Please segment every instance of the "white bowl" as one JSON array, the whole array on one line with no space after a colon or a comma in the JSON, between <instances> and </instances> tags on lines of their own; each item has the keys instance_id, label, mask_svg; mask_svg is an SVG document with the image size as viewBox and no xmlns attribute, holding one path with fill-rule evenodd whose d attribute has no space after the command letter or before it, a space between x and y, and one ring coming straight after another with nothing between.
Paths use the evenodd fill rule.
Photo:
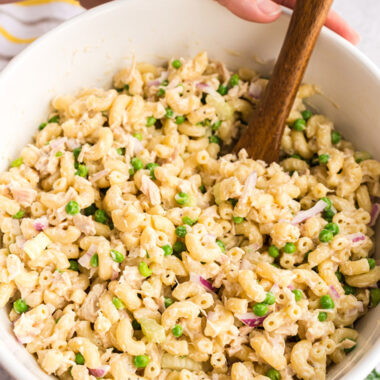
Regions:
<instances>
[{"instance_id":1,"label":"white bowl","mask_svg":"<svg viewBox=\"0 0 380 380\"><path fill-rule=\"evenodd\" d=\"M10 159L16 157L23 146L31 141L38 125L46 118L49 102L55 95L74 91L85 86L109 86L114 73L129 62L133 53L138 60L159 63L172 56L190 57L202 50L208 51L210 56L226 62L229 67L251 66L263 72L269 72L283 40L290 15L285 14L276 23L269 25L250 23L239 19L211 0L122 0L107 4L84 14L62 25L37 41L12 61L0 76L1 121L0 136L0 170L6 169ZM310 63L305 81L319 85L327 96L313 98L313 106L334 120L338 129L359 148L367 150L380 160L380 146L378 139L380 128L380 74L378 69L354 47L328 30L323 30ZM358 346L343 363L331 369L328 379L360 380L380 361L380 328L376 310L371 310L358 324L360 335ZM15 340L5 311L0 312L0 362L17 380L33 380L50 378L40 370L32 356ZM253 56L259 57L268 63L262 65L255 63ZM329 99L338 104L338 109Z\"/></svg>"}]
</instances>

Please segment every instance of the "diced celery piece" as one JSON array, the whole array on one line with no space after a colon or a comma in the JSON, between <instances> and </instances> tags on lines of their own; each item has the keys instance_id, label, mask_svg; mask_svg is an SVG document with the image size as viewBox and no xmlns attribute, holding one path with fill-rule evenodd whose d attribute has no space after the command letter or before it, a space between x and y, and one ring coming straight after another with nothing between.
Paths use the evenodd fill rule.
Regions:
<instances>
[{"instance_id":1,"label":"diced celery piece","mask_svg":"<svg viewBox=\"0 0 380 380\"><path fill-rule=\"evenodd\" d=\"M157 343L161 343L165 340L166 336L165 335L165 330L163 326L162 326L153 319L147 318L142 318L137 321L140 323L141 327L143 333L150 342Z\"/></svg>"},{"instance_id":2,"label":"diced celery piece","mask_svg":"<svg viewBox=\"0 0 380 380\"><path fill-rule=\"evenodd\" d=\"M51 242L51 240L46 236L44 232L40 232L39 234L30 240L25 243L23 248L25 252L30 258L32 260L38 258Z\"/></svg>"}]
</instances>

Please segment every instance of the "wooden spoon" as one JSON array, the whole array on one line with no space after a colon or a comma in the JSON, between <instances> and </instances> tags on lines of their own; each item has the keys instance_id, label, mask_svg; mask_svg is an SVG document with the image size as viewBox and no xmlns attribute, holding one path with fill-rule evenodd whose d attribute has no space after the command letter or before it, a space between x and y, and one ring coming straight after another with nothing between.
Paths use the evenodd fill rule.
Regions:
<instances>
[{"instance_id":1,"label":"wooden spoon","mask_svg":"<svg viewBox=\"0 0 380 380\"><path fill-rule=\"evenodd\" d=\"M310 57L321 29L324 24L333 0L297 0L296 4L279 57L274 68L272 76L248 126L244 131L234 149L237 153L242 147L246 149L250 157L268 162L278 161L281 141L287 118L290 112Z\"/></svg>"}]
</instances>

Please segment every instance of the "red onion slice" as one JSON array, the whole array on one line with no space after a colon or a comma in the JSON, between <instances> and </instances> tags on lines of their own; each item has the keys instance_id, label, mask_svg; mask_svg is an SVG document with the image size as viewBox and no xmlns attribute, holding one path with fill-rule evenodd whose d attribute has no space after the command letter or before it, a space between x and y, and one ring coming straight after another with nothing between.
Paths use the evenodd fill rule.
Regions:
<instances>
[{"instance_id":1,"label":"red onion slice","mask_svg":"<svg viewBox=\"0 0 380 380\"><path fill-rule=\"evenodd\" d=\"M376 223L376 221L380 213L380 205L379 203L375 203L372 205L371 214L371 219L369 225L370 226L374 226Z\"/></svg>"},{"instance_id":2,"label":"red onion slice","mask_svg":"<svg viewBox=\"0 0 380 380\"><path fill-rule=\"evenodd\" d=\"M262 317L258 317L253 313L245 313L243 314L235 314L236 319L237 318L246 325L250 327L257 327L261 326L263 322L269 314L269 313L266 315Z\"/></svg>"},{"instance_id":3,"label":"red onion slice","mask_svg":"<svg viewBox=\"0 0 380 380\"><path fill-rule=\"evenodd\" d=\"M215 289L210 282L201 276L194 273L190 273L190 281L197 283L203 286L207 291L214 292L215 290Z\"/></svg>"},{"instance_id":4,"label":"red onion slice","mask_svg":"<svg viewBox=\"0 0 380 380\"><path fill-rule=\"evenodd\" d=\"M97 378L101 378L105 376L108 372L110 368L110 366L109 365L105 365L99 368L93 369L91 369L89 367L89 373Z\"/></svg>"},{"instance_id":5,"label":"red onion slice","mask_svg":"<svg viewBox=\"0 0 380 380\"><path fill-rule=\"evenodd\" d=\"M47 228L49 224L48 220L46 216L42 216L41 218L35 219L33 225L36 231L42 231L46 228Z\"/></svg>"},{"instance_id":6,"label":"red onion slice","mask_svg":"<svg viewBox=\"0 0 380 380\"><path fill-rule=\"evenodd\" d=\"M250 84L248 91L249 96L250 96L255 99L259 99L262 93L262 87L259 83L255 82L254 82Z\"/></svg>"},{"instance_id":7,"label":"red onion slice","mask_svg":"<svg viewBox=\"0 0 380 380\"><path fill-rule=\"evenodd\" d=\"M336 299L340 298L340 296L338 292L334 286L332 285L331 284L329 288L330 290L329 292L332 297L332 298L336 298Z\"/></svg>"},{"instance_id":8,"label":"red onion slice","mask_svg":"<svg viewBox=\"0 0 380 380\"><path fill-rule=\"evenodd\" d=\"M319 200L313 207L307 210L299 211L296 215L291 222L291 224L298 224L322 212L328 205L327 203L322 200Z\"/></svg>"},{"instance_id":9,"label":"red onion slice","mask_svg":"<svg viewBox=\"0 0 380 380\"><path fill-rule=\"evenodd\" d=\"M361 243L360 242L365 240L366 236L362 233L358 232L360 233L356 233L352 234L346 236L348 239L352 241L353 245L357 245Z\"/></svg>"}]
</instances>

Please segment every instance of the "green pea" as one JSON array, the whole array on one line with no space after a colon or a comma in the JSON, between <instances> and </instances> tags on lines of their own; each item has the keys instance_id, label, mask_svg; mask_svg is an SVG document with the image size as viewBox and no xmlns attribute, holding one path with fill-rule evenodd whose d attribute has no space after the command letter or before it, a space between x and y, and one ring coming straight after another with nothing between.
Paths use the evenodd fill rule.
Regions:
<instances>
[{"instance_id":1,"label":"green pea","mask_svg":"<svg viewBox=\"0 0 380 380\"><path fill-rule=\"evenodd\" d=\"M258 303L253 306L253 311L255 315L261 317L266 315L268 311L268 306L264 303Z\"/></svg>"},{"instance_id":2,"label":"green pea","mask_svg":"<svg viewBox=\"0 0 380 380\"><path fill-rule=\"evenodd\" d=\"M125 257L124 256L122 253L114 249L113 248L110 252L110 255L113 260L114 261L118 263L122 263Z\"/></svg>"},{"instance_id":3,"label":"green pea","mask_svg":"<svg viewBox=\"0 0 380 380\"><path fill-rule=\"evenodd\" d=\"M197 222L196 220L192 220L189 216L185 216L183 217L182 218L182 222L187 225L192 226Z\"/></svg>"},{"instance_id":4,"label":"green pea","mask_svg":"<svg viewBox=\"0 0 380 380\"><path fill-rule=\"evenodd\" d=\"M112 300L112 302L116 308L116 309L121 310L125 308L125 305L121 299L115 296L114 296Z\"/></svg>"},{"instance_id":5,"label":"green pea","mask_svg":"<svg viewBox=\"0 0 380 380\"><path fill-rule=\"evenodd\" d=\"M304 119L298 119L293 123L292 128L293 129L297 131L304 131L306 127L306 123Z\"/></svg>"},{"instance_id":6,"label":"green pea","mask_svg":"<svg viewBox=\"0 0 380 380\"><path fill-rule=\"evenodd\" d=\"M139 331L137 330L141 330L141 326L138 322L137 320L133 319L132 324L133 329Z\"/></svg>"},{"instance_id":7,"label":"green pea","mask_svg":"<svg viewBox=\"0 0 380 380\"><path fill-rule=\"evenodd\" d=\"M226 249L225 245L221 240L217 239L216 242L216 243L220 248L223 253L224 253Z\"/></svg>"},{"instance_id":8,"label":"green pea","mask_svg":"<svg viewBox=\"0 0 380 380\"><path fill-rule=\"evenodd\" d=\"M63 152L59 151L58 151L55 156L59 158L59 157L63 156Z\"/></svg>"},{"instance_id":9,"label":"green pea","mask_svg":"<svg viewBox=\"0 0 380 380\"><path fill-rule=\"evenodd\" d=\"M142 134L137 132L138 133L134 133L132 136L140 141L142 141L142 138L143 140Z\"/></svg>"},{"instance_id":10,"label":"green pea","mask_svg":"<svg viewBox=\"0 0 380 380\"><path fill-rule=\"evenodd\" d=\"M297 159L302 160L302 157L298 154L293 154L288 158L293 158Z\"/></svg>"},{"instance_id":11,"label":"green pea","mask_svg":"<svg viewBox=\"0 0 380 380\"><path fill-rule=\"evenodd\" d=\"M278 248L274 245L272 245L268 248L268 252L271 257L276 258L278 257L280 253Z\"/></svg>"},{"instance_id":12,"label":"green pea","mask_svg":"<svg viewBox=\"0 0 380 380\"><path fill-rule=\"evenodd\" d=\"M81 177L87 177L88 173L88 168L84 165L80 164L79 163L78 168L75 174Z\"/></svg>"},{"instance_id":13,"label":"green pea","mask_svg":"<svg viewBox=\"0 0 380 380\"><path fill-rule=\"evenodd\" d=\"M354 153L354 157L356 162L359 163L365 160L368 160L372 158L371 154L367 152L363 151L358 151Z\"/></svg>"},{"instance_id":14,"label":"green pea","mask_svg":"<svg viewBox=\"0 0 380 380\"><path fill-rule=\"evenodd\" d=\"M338 234L339 232L339 226L335 223L329 223L324 226L324 228L325 230L330 231L332 232L334 236Z\"/></svg>"},{"instance_id":15,"label":"green pea","mask_svg":"<svg viewBox=\"0 0 380 380\"><path fill-rule=\"evenodd\" d=\"M233 198L229 198L228 201L234 208L238 202L238 199Z\"/></svg>"},{"instance_id":16,"label":"green pea","mask_svg":"<svg viewBox=\"0 0 380 380\"><path fill-rule=\"evenodd\" d=\"M165 87L168 85L169 81L166 79L163 81L162 81L161 85Z\"/></svg>"},{"instance_id":17,"label":"green pea","mask_svg":"<svg viewBox=\"0 0 380 380\"><path fill-rule=\"evenodd\" d=\"M218 122L213 123L211 127L212 131L214 131L214 132L218 130L220 127L222 123L222 121L220 120L216 121Z\"/></svg>"},{"instance_id":18,"label":"green pea","mask_svg":"<svg viewBox=\"0 0 380 380\"><path fill-rule=\"evenodd\" d=\"M210 135L212 136L209 136L209 142L210 144L213 143L220 145L221 143L221 142L220 138L214 135Z\"/></svg>"},{"instance_id":19,"label":"green pea","mask_svg":"<svg viewBox=\"0 0 380 380\"><path fill-rule=\"evenodd\" d=\"M79 365L83 365L85 362L85 360L82 354L78 352L75 356L75 363Z\"/></svg>"},{"instance_id":20,"label":"green pea","mask_svg":"<svg viewBox=\"0 0 380 380\"><path fill-rule=\"evenodd\" d=\"M331 295L323 295L320 299L320 304L321 308L326 309L333 309L335 306L334 302L330 296Z\"/></svg>"},{"instance_id":21,"label":"green pea","mask_svg":"<svg viewBox=\"0 0 380 380\"><path fill-rule=\"evenodd\" d=\"M295 252L296 251L296 247L294 243L290 242L288 244L287 242L283 248L283 251L288 254L291 254Z\"/></svg>"},{"instance_id":22,"label":"green pea","mask_svg":"<svg viewBox=\"0 0 380 380\"><path fill-rule=\"evenodd\" d=\"M150 360L148 356L146 355L139 355L134 357L134 364L136 368L144 368L148 365Z\"/></svg>"},{"instance_id":23,"label":"green pea","mask_svg":"<svg viewBox=\"0 0 380 380\"><path fill-rule=\"evenodd\" d=\"M229 83L230 87L233 87L239 84L239 79L240 79L238 74L233 74L230 79Z\"/></svg>"},{"instance_id":24,"label":"green pea","mask_svg":"<svg viewBox=\"0 0 380 380\"><path fill-rule=\"evenodd\" d=\"M320 232L319 237L319 239L320 241L325 243L329 242L333 239L333 235L334 236L332 231L329 231L324 229Z\"/></svg>"},{"instance_id":25,"label":"green pea","mask_svg":"<svg viewBox=\"0 0 380 380\"><path fill-rule=\"evenodd\" d=\"M12 160L11 167L18 167L22 165L23 164L23 160L21 156L20 158L18 158L13 161Z\"/></svg>"},{"instance_id":26,"label":"green pea","mask_svg":"<svg viewBox=\"0 0 380 380\"><path fill-rule=\"evenodd\" d=\"M16 214L12 215L12 218L15 219L19 219L23 218L23 217L25 213L23 210L19 210Z\"/></svg>"},{"instance_id":27,"label":"green pea","mask_svg":"<svg viewBox=\"0 0 380 380\"><path fill-rule=\"evenodd\" d=\"M172 328L172 332L174 336L178 338L182 336L183 332L183 329L181 325L178 324L176 325Z\"/></svg>"},{"instance_id":28,"label":"green pea","mask_svg":"<svg viewBox=\"0 0 380 380\"><path fill-rule=\"evenodd\" d=\"M155 117L151 116L147 118L146 126L149 127L153 126L156 122L157 121Z\"/></svg>"},{"instance_id":29,"label":"green pea","mask_svg":"<svg viewBox=\"0 0 380 380\"><path fill-rule=\"evenodd\" d=\"M368 260L367 258L370 270L374 269L376 265L376 261L372 258L368 258Z\"/></svg>"},{"instance_id":30,"label":"green pea","mask_svg":"<svg viewBox=\"0 0 380 380\"><path fill-rule=\"evenodd\" d=\"M38 128L40 131L44 129L46 127L47 123L45 122L44 122L40 124Z\"/></svg>"},{"instance_id":31,"label":"green pea","mask_svg":"<svg viewBox=\"0 0 380 380\"><path fill-rule=\"evenodd\" d=\"M331 222L334 215L335 215L335 211L332 209L325 209L323 213L323 217L326 221Z\"/></svg>"},{"instance_id":32,"label":"green pea","mask_svg":"<svg viewBox=\"0 0 380 380\"><path fill-rule=\"evenodd\" d=\"M179 254L184 251L186 250L186 246L184 242L178 241L176 241L173 246L173 250L175 254Z\"/></svg>"},{"instance_id":33,"label":"green pea","mask_svg":"<svg viewBox=\"0 0 380 380\"><path fill-rule=\"evenodd\" d=\"M301 112L301 114L304 120L307 121L312 117L312 112L309 110L305 110Z\"/></svg>"},{"instance_id":34,"label":"green pea","mask_svg":"<svg viewBox=\"0 0 380 380\"><path fill-rule=\"evenodd\" d=\"M95 221L99 223L106 224L108 223L109 219L109 218L105 210L101 209L99 209L95 211L94 216Z\"/></svg>"},{"instance_id":35,"label":"green pea","mask_svg":"<svg viewBox=\"0 0 380 380\"><path fill-rule=\"evenodd\" d=\"M132 176L135 174L135 170L132 168L130 168L129 171L129 175Z\"/></svg>"},{"instance_id":36,"label":"green pea","mask_svg":"<svg viewBox=\"0 0 380 380\"><path fill-rule=\"evenodd\" d=\"M276 369L272 368L270 368L266 373L266 375L269 379L274 380L281 380L281 374Z\"/></svg>"},{"instance_id":37,"label":"green pea","mask_svg":"<svg viewBox=\"0 0 380 380\"><path fill-rule=\"evenodd\" d=\"M164 297L164 304L165 308L167 308L175 302L169 297Z\"/></svg>"},{"instance_id":38,"label":"green pea","mask_svg":"<svg viewBox=\"0 0 380 380\"><path fill-rule=\"evenodd\" d=\"M27 311L28 310L28 306L26 302L22 299L21 298L17 300L13 303L13 308L16 313L21 314Z\"/></svg>"},{"instance_id":39,"label":"green pea","mask_svg":"<svg viewBox=\"0 0 380 380\"><path fill-rule=\"evenodd\" d=\"M268 305L272 305L276 302L276 298L274 294L271 292L267 292L265 300L262 302Z\"/></svg>"},{"instance_id":40,"label":"green pea","mask_svg":"<svg viewBox=\"0 0 380 380\"><path fill-rule=\"evenodd\" d=\"M187 232L187 230L185 226L179 226L177 227L176 227L175 231L177 236L183 238L186 236Z\"/></svg>"},{"instance_id":41,"label":"green pea","mask_svg":"<svg viewBox=\"0 0 380 380\"><path fill-rule=\"evenodd\" d=\"M68 202L65 208L67 214L72 215L78 214L80 212L80 208L78 203L75 201L72 201Z\"/></svg>"},{"instance_id":42,"label":"green pea","mask_svg":"<svg viewBox=\"0 0 380 380\"><path fill-rule=\"evenodd\" d=\"M160 88L157 93L158 98L159 97L163 97L165 94L165 89L161 88Z\"/></svg>"},{"instance_id":43,"label":"green pea","mask_svg":"<svg viewBox=\"0 0 380 380\"><path fill-rule=\"evenodd\" d=\"M161 247L162 248L164 252L164 256L168 256L172 254L173 252L173 247L172 249L171 245L168 244Z\"/></svg>"},{"instance_id":44,"label":"green pea","mask_svg":"<svg viewBox=\"0 0 380 380\"><path fill-rule=\"evenodd\" d=\"M295 297L295 301L297 302L301 300L303 297L303 293L302 291L298 289L296 289L292 290L292 291Z\"/></svg>"},{"instance_id":45,"label":"green pea","mask_svg":"<svg viewBox=\"0 0 380 380\"><path fill-rule=\"evenodd\" d=\"M233 217L233 222L236 224L240 224L244 222L244 218L242 217L236 216L238 217Z\"/></svg>"},{"instance_id":46,"label":"green pea","mask_svg":"<svg viewBox=\"0 0 380 380\"><path fill-rule=\"evenodd\" d=\"M142 160L139 158L134 157L134 158L131 159L131 164L134 169L134 170L139 171L137 170L143 169L144 166Z\"/></svg>"},{"instance_id":47,"label":"green pea","mask_svg":"<svg viewBox=\"0 0 380 380\"><path fill-rule=\"evenodd\" d=\"M99 258L97 253L93 255L90 260L90 265L94 268L98 267L99 263Z\"/></svg>"},{"instance_id":48,"label":"green pea","mask_svg":"<svg viewBox=\"0 0 380 380\"><path fill-rule=\"evenodd\" d=\"M175 115L174 114L173 110L169 107L166 108L166 112L165 114L166 118L171 118Z\"/></svg>"},{"instance_id":49,"label":"green pea","mask_svg":"<svg viewBox=\"0 0 380 380\"><path fill-rule=\"evenodd\" d=\"M221 94L223 96L227 94L228 92L228 87L226 85L222 84L220 84L219 88L218 86L217 92Z\"/></svg>"},{"instance_id":50,"label":"green pea","mask_svg":"<svg viewBox=\"0 0 380 380\"><path fill-rule=\"evenodd\" d=\"M87 216L94 215L97 209L95 204L93 204L89 206L82 211L84 211L84 215Z\"/></svg>"},{"instance_id":51,"label":"green pea","mask_svg":"<svg viewBox=\"0 0 380 380\"><path fill-rule=\"evenodd\" d=\"M146 166L146 170L147 168L150 172L150 176L152 179L156 179L154 171L155 171L155 168L159 167L159 164L155 163L148 163Z\"/></svg>"},{"instance_id":52,"label":"green pea","mask_svg":"<svg viewBox=\"0 0 380 380\"><path fill-rule=\"evenodd\" d=\"M188 205L190 198L188 194L184 192L180 192L175 195L175 200L179 205L183 205L184 206Z\"/></svg>"},{"instance_id":53,"label":"green pea","mask_svg":"<svg viewBox=\"0 0 380 380\"><path fill-rule=\"evenodd\" d=\"M178 125L182 124L185 120L185 117L182 115L178 115L180 116L176 116L175 121L176 124Z\"/></svg>"},{"instance_id":54,"label":"green pea","mask_svg":"<svg viewBox=\"0 0 380 380\"><path fill-rule=\"evenodd\" d=\"M77 271L78 273L79 269L79 265L77 260L71 259L69 261L69 265L70 263L69 269L73 271Z\"/></svg>"},{"instance_id":55,"label":"green pea","mask_svg":"<svg viewBox=\"0 0 380 380\"><path fill-rule=\"evenodd\" d=\"M342 273L340 271L336 271L335 274L337 278L339 281L339 282L343 282L344 279Z\"/></svg>"},{"instance_id":56,"label":"green pea","mask_svg":"<svg viewBox=\"0 0 380 380\"><path fill-rule=\"evenodd\" d=\"M320 200L324 201L327 205L325 209L326 210L331 209L332 207L332 203L330 199L326 197L322 197Z\"/></svg>"},{"instance_id":57,"label":"green pea","mask_svg":"<svg viewBox=\"0 0 380 380\"><path fill-rule=\"evenodd\" d=\"M331 134L331 142L334 144L338 144L341 140L341 135L340 133L336 131L332 131Z\"/></svg>"},{"instance_id":58,"label":"green pea","mask_svg":"<svg viewBox=\"0 0 380 380\"><path fill-rule=\"evenodd\" d=\"M326 312L319 312L318 316L318 320L321 322L322 322L326 321L328 316Z\"/></svg>"},{"instance_id":59,"label":"green pea","mask_svg":"<svg viewBox=\"0 0 380 380\"><path fill-rule=\"evenodd\" d=\"M56 115L52 117L48 120L48 123L59 123L60 119L59 115Z\"/></svg>"},{"instance_id":60,"label":"green pea","mask_svg":"<svg viewBox=\"0 0 380 380\"><path fill-rule=\"evenodd\" d=\"M380 302L380 288L372 288L371 290L370 288L370 293L371 307L376 307Z\"/></svg>"},{"instance_id":61,"label":"green pea","mask_svg":"<svg viewBox=\"0 0 380 380\"><path fill-rule=\"evenodd\" d=\"M144 261L141 261L138 267L139 271L144 277L148 277L152 275L153 272L152 271Z\"/></svg>"},{"instance_id":62,"label":"green pea","mask_svg":"<svg viewBox=\"0 0 380 380\"><path fill-rule=\"evenodd\" d=\"M75 159L75 161L77 161L80 153L81 151L81 147L78 147L73 150L73 154Z\"/></svg>"},{"instance_id":63,"label":"green pea","mask_svg":"<svg viewBox=\"0 0 380 380\"><path fill-rule=\"evenodd\" d=\"M207 190L206 189L205 185L202 184L199 188L199 191L204 194L204 192L205 194Z\"/></svg>"},{"instance_id":64,"label":"green pea","mask_svg":"<svg viewBox=\"0 0 380 380\"><path fill-rule=\"evenodd\" d=\"M125 147L121 147L116 149L117 153L118 154L122 156L124 156L126 151Z\"/></svg>"},{"instance_id":65,"label":"green pea","mask_svg":"<svg viewBox=\"0 0 380 380\"><path fill-rule=\"evenodd\" d=\"M320 155L319 155L318 159L320 164L324 165L327 164L330 159L330 156L327 154L322 154Z\"/></svg>"},{"instance_id":66,"label":"green pea","mask_svg":"<svg viewBox=\"0 0 380 380\"><path fill-rule=\"evenodd\" d=\"M177 60L172 61L172 67L176 69L179 69L182 65L181 61L177 59Z\"/></svg>"},{"instance_id":67,"label":"green pea","mask_svg":"<svg viewBox=\"0 0 380 380\"><path fill-rule=\"evenodd\" d=\"M350 286L346 284L344 284L343 287L345 294L346 295L350 295L350 294L354 295L356 294L356 290L355 288Z\"/></svg>"}]
</instances>

